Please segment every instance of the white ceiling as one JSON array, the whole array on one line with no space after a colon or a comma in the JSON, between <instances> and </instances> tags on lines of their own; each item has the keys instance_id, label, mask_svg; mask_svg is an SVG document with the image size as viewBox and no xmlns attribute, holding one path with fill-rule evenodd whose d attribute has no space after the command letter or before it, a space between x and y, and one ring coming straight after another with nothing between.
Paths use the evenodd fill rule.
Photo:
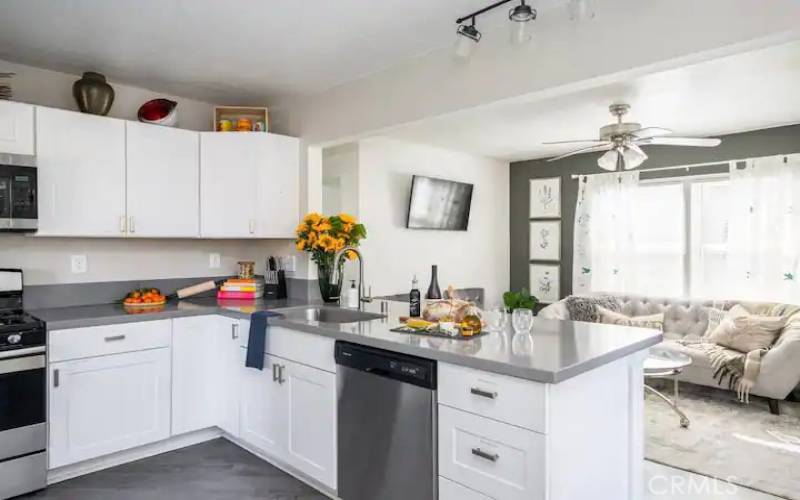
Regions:
<instances>
[{"instance_id":1,"label":"white ceiling","mask_svg":"<svg viewBox=\"0 0 800 500\"><path fill-rule=\"evenodd\" d=\"M633 106L625 121L641 122L643 126L660 126L673 129L675 135L716 135L770 127L800 122L800 42L796 42L710 61L556 97L520 99L459 112L393 129L386 134L398 138L505 160L516 160L549 157L575 149L581 145L546 146L541 142L598 138L598 128L613 121L607 109L612 102L626 102Z\"/></svg>"},{"instance_id":2,"label":"white ceiling","mask_svg":"<svg viewBox=\"0 0 800 500\"><path fill-rule=\"evenodd\" d=\"M104 73L109 79L154 90L219 103L261 103L286 96L312 94L378 71L454 42L456 18L489 4L489 0L261 0L147 0L125 1L93 0L3 0L0 9L0 59L72 73L94 70ZM508 5L478 19L482 30L506 22ZM535 8L566 18L566 13L553 8L563 6L566 0L534 0Z\"/></svg>"}]
</instances>

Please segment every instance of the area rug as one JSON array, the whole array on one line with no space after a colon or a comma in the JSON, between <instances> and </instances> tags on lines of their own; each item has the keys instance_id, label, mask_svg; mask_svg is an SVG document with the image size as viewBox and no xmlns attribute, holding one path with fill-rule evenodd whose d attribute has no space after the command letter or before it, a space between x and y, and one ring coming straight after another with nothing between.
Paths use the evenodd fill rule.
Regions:
<instances>
[{"instance_id":1,"label":"area rug","mask_svg":"<svg viewBox=\"0 0 800 500\"><path fill-rule=\"evenodd\" d=\"M732 392L681 383L681 406L692 422L688 430L680 427L678 418L664 402L651 394L647 394L645 408L646 458L655 462L723 480L745 487L791 500L800 500L800 409L800 404L782 402L782 416L771 415L764 400L755 397L749 406L739 403ZM671 384L662 391L671 396Z\"/></svg>"}]
</instances>

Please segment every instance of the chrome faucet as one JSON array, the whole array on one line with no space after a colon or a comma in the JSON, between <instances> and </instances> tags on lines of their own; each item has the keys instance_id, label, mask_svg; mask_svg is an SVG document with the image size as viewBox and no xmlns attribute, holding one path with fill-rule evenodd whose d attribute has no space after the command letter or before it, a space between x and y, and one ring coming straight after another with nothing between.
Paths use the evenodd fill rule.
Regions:
<instances>
[{"instance_id":1,"label":"chrome faucet","mask_svg":"<svg viewBox=\"0 0 800 500\"><path fill-rule=\"evenodd\" d=\"M354 252L358 258L359 264L358 304L358 310L363 312L363 303L372 303L371 290L371 286L370 289L369 295L365 295L364 290L364 281L363 277L364 273L364 268L363 257L360 251L354 247L348 246L338 251L334 257L334 270L333 281L334 283L338 282L341 278L339 275L339 263L344 255L345 256L349 250L350 251Z\"/></svg>"}]
</instances>

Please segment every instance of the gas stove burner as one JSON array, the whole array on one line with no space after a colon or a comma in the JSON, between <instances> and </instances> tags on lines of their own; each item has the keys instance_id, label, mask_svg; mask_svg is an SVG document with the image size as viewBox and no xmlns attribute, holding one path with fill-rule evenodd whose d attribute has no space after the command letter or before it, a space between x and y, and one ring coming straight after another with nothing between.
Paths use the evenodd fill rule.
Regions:
<instances>
[{"instance_id":1,"label":"gas stove burner","mask_svg":"<svg viewBox=\"0 0 800 500\"><path fill-rule=\"evenodd\" d=\"M0 311L0 325L8 326L38 323L38 320L34 318L24 311L18 310L11 310L9 311Z\"/></svg>"}]
</instances>

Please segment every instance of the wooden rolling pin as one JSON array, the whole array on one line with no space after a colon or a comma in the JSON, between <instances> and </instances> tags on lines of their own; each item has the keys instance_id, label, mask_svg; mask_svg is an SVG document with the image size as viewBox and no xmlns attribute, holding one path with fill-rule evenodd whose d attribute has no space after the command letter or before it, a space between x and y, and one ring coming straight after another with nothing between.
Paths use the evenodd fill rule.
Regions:
<instances>
[{"instance_id":1,"label":"wooden rolling pin","mask_svg":"<svg viewBox=\"0 0 800 500\"><path fill-rule=\"evenodd\" d=\"M227 279L217 280L218 281L211 280L187 287L176 290L177 291L167 297L167 299L182 299L186 298L210 291L215 290L224 283Z\"/></svg>"}]
</instances>

